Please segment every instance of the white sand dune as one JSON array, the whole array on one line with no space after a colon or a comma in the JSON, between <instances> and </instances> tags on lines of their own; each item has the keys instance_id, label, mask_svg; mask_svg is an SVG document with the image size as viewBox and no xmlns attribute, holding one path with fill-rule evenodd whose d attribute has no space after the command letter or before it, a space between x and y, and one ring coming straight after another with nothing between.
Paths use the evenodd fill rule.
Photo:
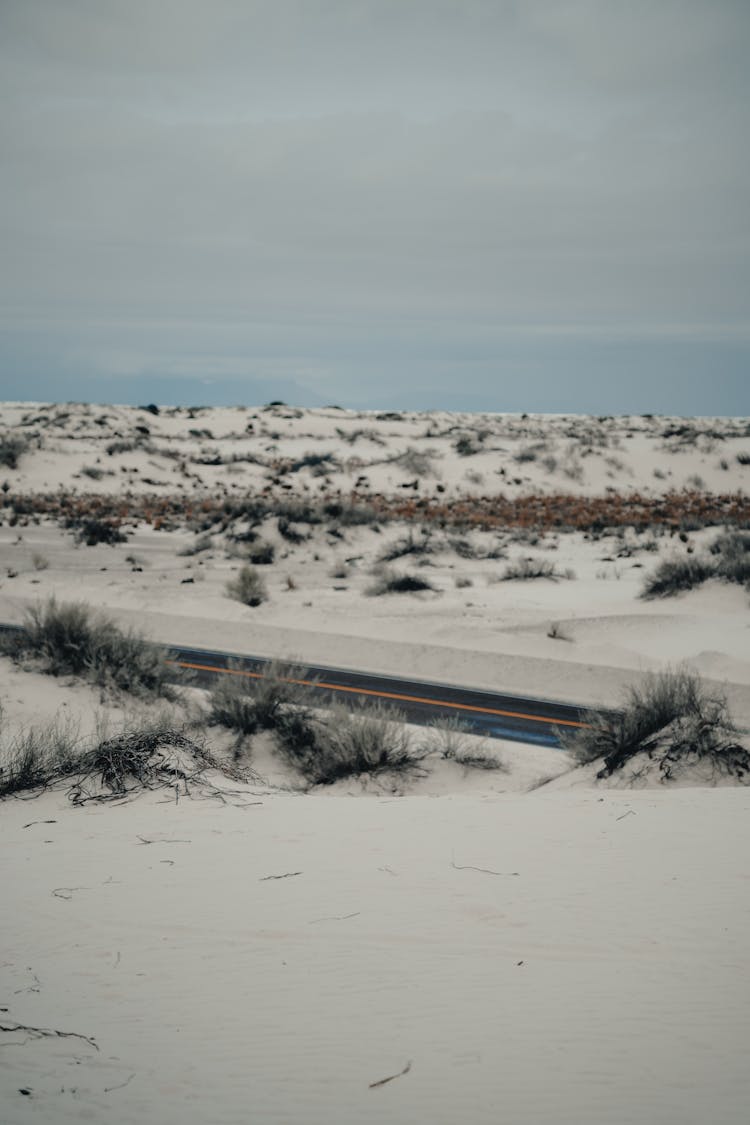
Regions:
<instances>
[{"instance_id":1,"label":"white sand dune","mask_svg":"<svg viewBox=\"0 0 750 1125\"><path fill-rule=\"evenodd\" d=\"M0 1120L4 1122L218 1123L442 1122L610 1125L745 1125L750 1097L746 955L750 934L746 873L750 789L696 773L666 787L653 772L601 780L560 751L495 741L488 749L504 768L485 771L434 758L422 777L345 781L306 793L263 734L252 743L253 781L215 777L226 798L168 788L120 802L72 807L64 787L0 804L3 915L0 963ZM714 579L678 597L643 601L643 581L662 558L703 557L722 528L566 530L432 526L432 549L395 559L394 569L428 577L432 589L416 595L368 596L380 555L419 523L295 523L303 541L291 542L272 513L256 522L255 534L274 548L274 562L262 566L269 600L252 609L225 596L248 546L231 537L241 526L200 528L201 506L263 494L272 504L336 496L424 498L449 510L473 497L571 496L591 504L617 490L668 503L673 490L746 497L750 430L746 420L361 413L286 408L182 410L4 404L0 436L24 439L18 465L0 470L8 485L0 515L0 621L20 621L27 607L48 597L83 600L160 641L308 661L597 705L610 705L645 672L684 662L724 692L737 723L750 729L750 608L744 587ZM111 725L134 722L145 706L0 660L0 736L57 719L89 736L105 718ZM32 500L46 493L93 498L181 496L190 521L122 518L127 543L86 547L56 518L34 513ZM502 581L506 566L530 558L555 564L556 579Z\"/></svg>"}]
</instances>

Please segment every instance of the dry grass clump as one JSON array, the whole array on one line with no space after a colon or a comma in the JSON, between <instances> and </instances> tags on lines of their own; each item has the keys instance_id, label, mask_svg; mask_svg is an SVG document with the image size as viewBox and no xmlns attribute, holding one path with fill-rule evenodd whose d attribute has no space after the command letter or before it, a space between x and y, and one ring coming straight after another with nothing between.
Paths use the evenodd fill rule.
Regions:
<instances>
[{"instance_id":1,"label":"dry grass clump","mask_svg":"<svg viewBox=\"0 0 750 1125\"><path fill-rule=\"evenodd\" d=\"M290 706L300 707L308 702L314 682L308 679L304 668L278 661L269 662L262 673L247 673L238 663L229 661L229 673L223 676L216 687L210 692L208 722L212 725L221 725L244 737L262 729L274 729L278 724L283 711Z\"/></svg>"},{"instance_id":2,"label":"dry grass clump","mask_svg":"<svg viewBox=\"0 0 750 1125\"><path fill-rule=\"evenodd\" d=\"M658 761L659 774L663 780L670 780L696 762L708 763L715 775L731 776L744 781L750 771L750 752L739 744L737 730L730 717L725 698L719 695L710 695L698 677L683 669L647 674L641 685L629 688L622 711L609 715L593 712L586 717L588 727L572 735L567 731L559 731L561 743L580 764L604 759L597 778L609 777L637 755L644 754Z\"/></svg>"},{"instance_id":3,"label":"dry grass clump","mask_svg":"<svg viewBox=\"0 0 750 1125\"><path fill-rule=\"evenodd\" d=\"M12 469L16 469L21 456L28 450L28 443L26 439L19 435L6 433L0 436L0 465Z\"/></svg>"},{"instance_id":4,"label":"dry grass clump","mask_svg":"<svg viewBox=\"0 0 750 1125\"><path fill-rule=\"evenodd\" d=\"M380 596L390 593L415 593L425 591L433 591L437 590L430 582L417 575L405 573L401 574L383 567L376 575L375 581L365 591L368 596Z\"/></svg>"},{"instance_id":5,"label":"dry grass clump","mask_svg":"<svg viewBox=\"0 0 750 1125\"><path fill-rule=\"evenodd\" d=\"M46 603L32 607L27 612L23 630L5 643L15 659L32 658L40 661L44 671L50 674L81 676L102 687L124 691L139 696L159 696L172 699L174 692L168 681L167 651L150 643L134 630L124 631L105 615L94 611L84 603L58 603L53 596Z\"/></svg>"},{"instance_id":6,"label":"dry grass clump","mask_svg":"<svg viewBox=\"0 0 750 1125\"><path fill-rule=\"evenodd\" d=\"M241 568L236 577L227 582L225 589L228 596L251 607L257 607L268 598L267 590L264 580L255 568L249 565L245 565Z\"/></svg>"},{"instance_id":7,"label":"dry grass clump","mask_svg":"<svg viewBox=\"0 0 750 1125\"><path fill-rule=\"evenodd\" d=\"M77 805L93 800L119 800L144 790L180 786L187 794L191 783L197 782L218 796L220 792L207 781L205 774L208 769L221 769L223 773L237 777L236 773L213 758L202 743L196 742L184 725L176 724L172 713L163 712L109 735L104 725L90 738L82 739L76 724L59 720L21 732L7 746L0 748L0 798L40 790L65 781L69 782L68 798Z\"/></svg>"},{"instance_id":8,"label":"dry grass clump","mask_svg":"<svg viewBox=\"0 0 750 1125\"><path fill-rule=\"evenodd\" d=\"M328 785L346 777L375 776L386 774L413 774L419 770L420 756L412 751L409 734L404 725L405 718L401 713L377 705L351 712L336 706L322 716L300 709L283 712L276 728L278 749L285 761L301 773L309 785Z\"/></svg>"},{"instance_id":9,"label":"dry grass clump","mask_svg":"<svg viewBox=\"0 0 750 1125\"><path fill-rule=\"evenodd\" d=\"M67 519L65 526L74 531L76 541L89 546L94 546L99 544L114 545L126 542L127 538L116 519L103 519L96 516L84 516Z\"/></svg>"},{"instance_id":10,"label":"dry grass clump","mask_svg":"<svg viewBox=\"0 0 750 1125\"><path fill-rule=\"evenodd\" d=\"M750 582L750 531L730 531L719 536L710 546L710 552L714 559L717 576L727 581L742 584Z\"/></svg>"},{"instance_id":11,"label":"dry grass clump","mask_svg":"<svg viewBox=\"0 0 750 1125\"><path fill-rule=\"evenodd\" d=\"M413 529L409 528L408 532L403 536L384 546L378 555L378 561L389 562L408 555L426 555L431 554L440 549L439 545L434 538L430 529L424 528L417 535Z\"/></svg>"},{"instance_id":12,"label":"dry grass clump","mask_svg":"<svg viewBox=\"0 0 750 1125\"><path fill-rule=\"evenodd\" d=\"M438 719L430 724L427 738L421 749L424 756L437 753L442 759L454 762L467 769L472 768L493 771L506 770L504 764L496 757L490 753L484 741L477 743L467 741L472 732L470 726L458 718L453 717L446 719Z\"/></svg>"},{"instance_id":13,"label":"dry grass clump","mask_svg":"<svg viewBox=\"0 0 750 1125\"><path fill-rule=\"evenodd\" d=\"M710 578L716 578L743 585L750 582L750 532L736 530L722 533L710 544L708 555L679 557L662 560L653 572L647 576L641 594L642 598L666 597L697 587Z\"/></svg>"},{"instance_id":14,"label":"dry grass clump","mask_svg":"<svg viewBox=\"0 0 750 1125\"><path fill-rule=\"evenodd\" d=\"M57 719L45 726L35 726L21 732L8 742L0 747L0 798L45 787L54 780L66 775L78 758L79 728L69 720Z\"/></svg>"},{"instance_id":15,"label":"dry grass clump","mask_svg":"<svg viewBox=\"0 0 750 1125\"><path fill-rule=\"evenodd\" d=\"M672 596L700 585L715 574L715 568L707 561L695 556L688 556L663 559L652 573L646 577L641 595L645 599Z\"/></svg>"},{"instance_id":16,"label":"dry grass clump","mask_svg":"<svg viewBox=\"0 0 750 1125\"><path fill-rule=\"evenodd\" d=\"M575 573L569 569L559 571L553 563L545 559L529 557L524 557L508 564L500 577L501 581L519 580L548 579L555 581L562 579L575 579Z\"/></svg>"}]
</instances>

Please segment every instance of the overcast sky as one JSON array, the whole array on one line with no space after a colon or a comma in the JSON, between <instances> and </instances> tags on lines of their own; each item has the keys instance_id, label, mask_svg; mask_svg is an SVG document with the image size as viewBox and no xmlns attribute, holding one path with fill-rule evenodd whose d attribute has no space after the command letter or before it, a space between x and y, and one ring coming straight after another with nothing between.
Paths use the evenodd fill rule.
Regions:
<instances>
[{"instance_id":1,"label":"overcast sky","mask_svg":"<svg viewBox=\"0 0 750 1125\"><path fill-rule=\"evenodd\" d=\"M0 0L0 392L4 398L250 403L278 399L369 407L750 414L750 0Z\"/></svg>"}]
</instances>

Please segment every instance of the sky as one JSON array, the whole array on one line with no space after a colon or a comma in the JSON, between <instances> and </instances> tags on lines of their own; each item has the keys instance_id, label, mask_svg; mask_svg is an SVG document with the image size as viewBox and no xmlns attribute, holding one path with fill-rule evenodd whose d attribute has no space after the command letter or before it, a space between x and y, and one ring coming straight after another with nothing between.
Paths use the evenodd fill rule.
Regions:
<instances>
[{"instance_id":1,"label":"sky","mask_svg":"<svg viewBox=\"0 0 750 1125\"><path fill-rule=\"evenodd\" d=\"M0 0L0 398L253 405L271 400L368 408L750 415L750 2L744 0L186 0Z\"/></svg>"}]
</instances>

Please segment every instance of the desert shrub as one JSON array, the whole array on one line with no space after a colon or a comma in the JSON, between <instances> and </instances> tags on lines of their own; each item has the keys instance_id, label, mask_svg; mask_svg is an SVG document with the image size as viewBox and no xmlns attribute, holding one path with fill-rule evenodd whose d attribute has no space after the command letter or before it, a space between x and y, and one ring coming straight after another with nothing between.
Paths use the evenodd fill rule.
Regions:
<instances>
[{"instance_id":1,"label":"desert shrub","mask_svg":"<svg viewBox=\"0 0 750 1125\"><path fill-rule=\"evenodd\" d=\"M438 547L429 529L422 529L421 535L415 535L413 529L409 528L407 534L384 546L378 556L378 560L383 562L392 561L411 554L416 555L426 555L434 552Z\"/></svg>"},{"instance_id":2,"label":"desert shrub","mask_svg":"<svg viewBox=\"0 0 750 1125\"><path fill-rule=\"evenodd\" d=\"M413 447L409 447L401 453L388 459L392 464L396 465L409 475L419 476L429 476L434 475L433 461L439 456L436 452L429 450L418 450Z\"/></svg>"},{"instance_id":3,"label":"desert shrub","mask_svg":"<svg viewBox=\"0 0 750 1125\"><path fill-rule=\"evenodd\" d=\"M557 580L561 578L571 578L575 576L572 571L559 572L551 561L539 558L525 557L508 564L500 577L501 581L520 580L545 579Z\"/></svg>"},{"instance_id":4,"label":"desert shrub","mask_svg":"<svg viewBox=\"0 0 750 1125\"><path fill-rule=\"evenodd\" d=\"M19 435L9 434L0 435L0 465L4 466L11 469L16 469L20 458L28 450L28 443L25 438Z\"/></svg>"},{"instance_id":5,"label":"desert shrub","mask_svg":"<svg viewBox=\"0 0 750 1125\"><path fill-rule=\"evenodd\" d=\"M209 695L210 707L208 721L213 725L222 725L244 735L252 734L259 729L273 729L277 726L283 711L290 706L299 708L307 703L315 683L300 666L271 660L260 675L246 675L238 664L229 662L229 674L223 677Z\"/></svg>"},{"instance_id":6,"label":"desert shrub","mask_svg":"<svg viewBox=\"0 0 750 1125\"><path fill-rule=\"evenodd\" d=\"M49 561L43 554L37 552L33 552L31 558L32 565L35 571L41 571L46 569L50 566Z\"/></svg>"},{"instance_id":7,"label":"desert shrub","mask_svg":"<svg viewBox=\"0 0 750 1125\"><path fill-rule=\"evenodd\" d=\"M740 465L745 466L750 465L750 452L740 451L736 456L737 461Z\"/></svg>"},{"instance_id":8,"label":"desert shrub","mask_svg":"<svg viewBox=\"0 0 750 1125\"><path fill-rule=\"evenodd\" d=\"M115 439L105 447L106 453L111 456L134 451L142 447L137 439Z\"/></svg>"},{"instance_id":9,"label":"desert shrub","mask_svg":"<svg viewBox=\"0 0 750 1125\"><path fill-rule=\"evenodd\" d=\"M261 540L251 546L248 551L248 558L250 563L254 565L269 565L274 562L275 554L275 548L273 544L266 541Z\"/></svg>"},{"instance_id":10,"label":"desert shrub","mask_svg":"<svg viewBox=\"0 0 750 1125\"><path fill-rule=\"evenodd\" d=\"M371 505L360 503L345 503L338 501L327 501L323 504L322 513L326 518L336 520L341 526L360 526L377 524L379 517L377 511ZM320 522L319 518L314 522Z\"/></svg>"},{"instance_id":11,"label":"desert shrub","mask_svg":"<svg viewBox=\"0 0 750 1125\"><path fill-rule=\"evenodd\" d=\"M322 467L329 469L335 469L339 467L339 463L334 453L330 452L308 452L298 459L291 462L288 470L294 474L304 468L318 469Z\"/></svg>"},{"instance_id":12,"label":"desert shrub","mask_svg":"<svg viewBox=\"0 0 750 1125\"><path fill-rule=\"evenodd\" d=\"M73 722L58 719L44 726L37 725L18 733L0 752L0 797L44 787L54 778L64 775L75 761L78 753L79 731Z\"/></svg>"},{"instance_id":13,"label":"desert shrub","mask_svg":"<svg viewBox=\"0 0 750 1125\"><path fill-rule=\"evenodd\" d=\"M187 726L175 725L173 716L166 712L156 716L150 716L135 724L125 725L113 734L108 734L105 726L87 740L81 740L76 726L58 721L22 732L0 753L0 797L46 787L64 781L69 781L68 798L79 806L93 800L120 800L139 791L181 785L187 793L191 783L197 782L210 793L221 794L206 777L206 770L218 769L236 778L238 773L214 759L204 747L189 736Z\"/></svg>"},{"instance_id":14,"label":"desert shrub","mask_svg":"<svg viewBox=\"0 0 750 1125\"><path fill-rule=\"evenodd\" d=\"M520 464L537 461L539 451L538 447L530 446L528 447L523 447L514 455L513 460Z\"/></svg>"},{"instance_id":15,"label":"desert shrub","mask_svg":"<svg viewBox=\"0 0 750 1125\"><path fill-rule=\"evenodd\" d=\"M425 591L434 591L435 587L425 579L413 574L400 574L388 569L384 569L377 574L375 582L365 592L370 596L379 596L389 593L411 593Z\"/></svg>"},{"instance_id":16,"label":"desert shrub","mask_svg":"<svg viewBox=\"0 0 750 1125\"><path fill-rule=\"evenodd\" d=\"M288 517L282 515L277 518L277 527L280 535L287 541L294 545L298 545L304 542L308 539L308 534L303 531L299 531Z\"/></svg>"},{"instance_id":17,"label":"desert shrub","mask_svg":"<svg viewBox=\"0 0 750 1125\"><path fill-rule=\"evenodd\" d=\"M473 580L467 576L457 576L454 581L455 587L458 589L463 589L468 588L473 586Z\"/></svg>"},{"instance_id":18,"label":"desert shrub","mask_svg":"<svg viewBox=\"0 0 750 1125\"><path fill-rule=\"evenodd\" d=\"M101 480L105 474L103 470L97 466L83 466L80 471L82 475L84 475L94 480Z\"/></svg>"},{"instance_id":19,"label":"desert shrub","mask_svg":"<svg viewBox=\"0 0 750 1125\"><path fill-rule=\"evenodd\" d=\"M30 657L41 661L44 671L50 674L82 676L103 687L129 692L135 695L173 697L173 691L168 682L167 651L149 643L138 633L132 630L124 631L105 615L94 611L84 603L58 603L53 596L44 604L35 606L27 611L23 631L13 635L8 643L12 655L19 659Z\"/></svg>"},{"instance_id":20,"label":"desert shrub","mask_svg":"<svg viewBox=\"0 0 750 1125\"><path fill-rule=\"evenodd\" d=\"M287 713L277 725L277 745L283 758L300 772L310 785L326 785L346 777L390 773L411 773L418 769L419 757L411 751L409 733L404 726L405 719L401 713L388 710L380 704L352 712L336 707L324 716L314 716L311 712L299 711Z\"/></svg>"},{"instance_id":21,"label":"desert shrub","mask_svg":"<svg viewBox=\"0 0 750 1125\"><path fill-rule=\"evenodd\" d=\"M658 758L661 778L669 780L688 764L707 759L716 771L743 778L750 769L750 753L737 742L737 731L730 717L724 696L710 694L698 677L683 669L648 674L641 684L628 689L623 708L614 714L590 713L586 716L587 727L572 735L565 731L559 732L562 744L580 764L603 759L603 764L596 777L605 778L619 770L636 755L642 753Z\"/></svg>"},{"instance_id":22,"label":"desert shrub","mask_svg":"<svg viewBox=\"0 0 750 1125\"><path fill-rule=\"evenodd\" d=\"M693 556L687 556L683 558L678 557L662 560L651 574L646 576L641 596L646 599L672 596L700 585L715 574L715 567L703 559Z\"/></svg>"},{"instance_id":23,"label":"desert shrub","mask_svg":"<svg viewBox=\"0 0 750 1125\"><path fill-rule=\"evenodd\" d=\"M710 551L715 557L715 564L717 576L731 582L744 584L750 581L750 532L732 531L721 535L711 544Z\"/></svg>"},{"instance_id":24,"label":"desert shrub","mask_svg":"<svg viewBox=\"0 0 750 1125\"><path fill-rule=\"evenodd\" d=\"M470 726L458 717L434 719L427 728L427 738L423 745L424 751L428 753L438 753L443 759L450 760L456 759L462 753L466 751L466 736L472 732Z\"/></svg>"},{"instance_id":25,"label":"desert shrub","mask_svg":"<svg viewBox=\"0 0 750 1125\"><path fill-rule=\"evenodd\" d=\"M425 756L437 753L443 759L453 761L467 769L472 768L488 770L501 770L505 768L500 760L490 753L485 742L469 742L466 737L472 734L471 726L456 716L434 720L429 726L427 737L421 744L420 753Z\"/></svg>"},{"instance_id":26,"label":"desert shrub","mask_svg":"<svg viewBox=\"0 0 750 1125\"><path fill-rule=\"evenodd\" d=\"M90 546L94 546L99 544L114 545L126 542L127 538L117 521L95 517L70 517L65 524L66 528L73 530L77 542Z\"/></svg>"},{"instance_id":27,"label":"desert shrub","mask_svg":"<svg viewBox=\"0 0 750 1125\"><path fill-rule=\"evenodd\" d=\"M206 532L197 536L194 542L181 549L177 554L181 557L191 557L195 555L211 549L213 546L213 539L211 535Z\"/></svg>"},{"instance_id":28,"label":"desert shrub","mask_svg":"<svg viewBox=\"0 0 750 1125\"><path fill-rule=\"evenodd\" d=\"M475 436L465 433L459 435L454 443L453 447L455 451L459 456L466 457L473 456L482 451L482 445L477 441Z\"/></svg>"},{"instance_id":29,"label":"desert shrub","mask_svg":"<svg viewBox=\"0 0 750 1125\"><path fill-rule=\"evenodd\" d=\"M254 567L246 565L241 568L236 577L227 582L225 589L228 596L251 607L257 607L267 599L267 591L265 583L260 575Z\"/></svg>"}]
</instances>

